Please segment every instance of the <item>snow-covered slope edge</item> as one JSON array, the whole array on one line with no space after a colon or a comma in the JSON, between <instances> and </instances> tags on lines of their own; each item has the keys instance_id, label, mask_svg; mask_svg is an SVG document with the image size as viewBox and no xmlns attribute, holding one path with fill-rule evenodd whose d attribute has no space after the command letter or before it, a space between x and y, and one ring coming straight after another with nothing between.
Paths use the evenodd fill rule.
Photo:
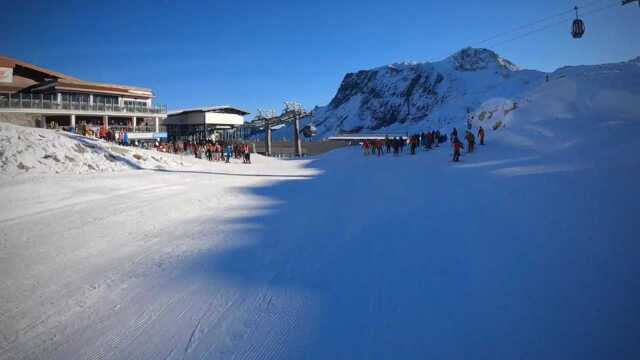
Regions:
<instances>
[{"instance_id":1,"label":"snow-covered slope edge","mask_svg":"<svg viewBox=\"0 0 640 360\"><path fill-rule=\"evenodd\" d=\"M287 171L293 168L298 169L297 174L304 176L316 175L317 170L304 168L310 160L303 160L292 162L285 162L255 154L251 158L251 165L242 164L242 160L232 159L231 163L215 162L195 158L191 155L178 155L117 145L93 138L85 137L60 131L25 127L0 122L0 180L7 180L46 175L102 174L115 172L145 170L158 170L170 172L181 172L207 174L279 177L283 176L290 177Z\"/></svg>"},{"instance_id":2,"label":"snow-covered slope edge","mask_svg":"<svg viewBox=\"0 0 640 360\"><path fill-rule=\"evenodd\" d=\"M120 171L130 169L140 169L144 168L155 169L178 167L184 164L177 158L164 154L133 148L122 147L99 140L71 134L59 131L25 127L0 122L0 175L9 176L24 174L77 174Z\"/></svg>"},{"instance_id":3,"label":"snow-covered slope edge","mask_svg":"<svg viewBox=\"0 0 640 360\"><path fill-rule=\"evenodd\" d=\"M592 66L581 66L561 68L550 75L550 81L542 83L526 92L517 100L517 106L511 106L515 103L510 99L493 99L479 106L474 126L485 124L490 127L498 123L502 125L500 131L492 133L501 140L517 147L530 149L538 153L571 159L600 164L627 163L632 160L634 146L637 142L635 134L640 130L640 109L637 105L640 101L640 67L637 62L631 61L623 63Z\"/></svg>"}]
</instances>

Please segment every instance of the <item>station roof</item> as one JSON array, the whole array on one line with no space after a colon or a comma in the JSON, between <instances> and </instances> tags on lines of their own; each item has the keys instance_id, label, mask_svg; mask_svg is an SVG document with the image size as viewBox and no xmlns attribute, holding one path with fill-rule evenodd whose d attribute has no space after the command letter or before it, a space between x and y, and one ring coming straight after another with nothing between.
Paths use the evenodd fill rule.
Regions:
<instances>
[{"instance_id":1,"label":"station roof","mask_svg":"<svg viewBox=\"0 0 640 360\"><path fill-rule=\"evenodd\" d=\"M143 97L148 98L153 96L152 89L121 85L86 81L58 72L54 71L19 60L0 55L0 67L14 68L14 78L18 77L28 79L20 81L14 80L14 84L8 84L5 86L14 88L17 90L27 90L34 91L52 88L59 90L93 91L101 93L122 95L124 96Z\"/></svg>"},{"instance_id":2,"label":"station roof","mask_svg":"<svg viewBox=\"0 0 640 360\"><path fill-rule=\"evenodd\" d=\"M209 107L204 107L178 110L168 113L169 116L178 115L196 112L207 112L226 113L230 113L244 116L250 114L249 112L243 110L236 107L230 106L213 106Z\"/></svg>"},{"instance_id":3,"label":"station roof","mask_svg":"<svg viewBox=\"0 0 640 360\"><path fill-rule=\"evenodd\" d=\"M23 61L11 58L6 56L0 55L0 67L7 67L16 69L21 67L32 71L37 73L43 78L41 79L49 78L70 79L79 80L79 79L57 72L41 67L31 64L27 63Z\"/></svg>"}]
</instances>

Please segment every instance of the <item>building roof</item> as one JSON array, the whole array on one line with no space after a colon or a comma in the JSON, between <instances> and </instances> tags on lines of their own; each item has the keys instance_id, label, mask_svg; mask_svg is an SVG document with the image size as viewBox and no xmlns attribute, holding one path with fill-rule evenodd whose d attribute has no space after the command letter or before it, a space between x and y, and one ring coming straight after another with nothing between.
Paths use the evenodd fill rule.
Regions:
<instances>
[{"instance_id":1,"label":"building roof","mask_svg":"<svg viewBox=\"0 0 640 360\"><path fill-rule=\"evenodd\" d=\"M51 78L69 79L80 80L73 77L57 72L41 67L31 64L15 59L6 56L0 55L0 66L3 67L12 67L10 68L22 67L38 72Z\"/></svg>"},{"instance_id":2,"label":"building roof","mask_svg":"<svg viewBox=\"0 0 640 360\"><path fill-rule=\"evenodd\" d=\"M212 106L210 107L204 107L178 110L174 111L168 113L169 116L189 113L198 112L208 112L227 113L231 113L241 115L247 115L251 113L243 110L236 107L230 106Z\"/></svg>"},{"instance_id":3,"label":"building roof","mask_svg":"<svg viewBox=\"0 0 640 360\"><path fill-rule=\"evenodd\" d=\"M43 89L53 87L57 89L69 90L92 91L122 95L136 96L149 98L154 96L151 89L146 88L112 84L86 81L41 67L8 57L0 55L0 67L10 67L14 69L14 76L20 76L30 78L37 83L28 87L32 90Z\"/></svg>"},{"instance_id":4,"label":"building roof","mask_svg":"<svg viewBox=\"0 0 640 360\"><path fill-rule=\"evenodd\" d=\"M45 81L29 87L31 91L46 90L52 88L63 91L97 92L105 94L114 94L123 96L140 97L148 98L153 97L153 93L150 89L126 86L111 84L90 82L78 80L62 79L53 79L55 80Z\"/></svg>"}]
</instances>

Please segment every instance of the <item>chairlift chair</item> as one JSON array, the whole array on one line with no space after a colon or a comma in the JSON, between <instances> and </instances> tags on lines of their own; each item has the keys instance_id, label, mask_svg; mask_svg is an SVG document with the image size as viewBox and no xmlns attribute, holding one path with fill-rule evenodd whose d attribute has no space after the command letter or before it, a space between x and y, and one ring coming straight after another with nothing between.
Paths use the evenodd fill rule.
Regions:
<instances>
[{"instance_id":1,"label":"chairlift chair","mask_svg":"<svg viewBox=\"0 0 640 360\"><path fill-rule=\"evenodd\" d=\"M310 138L316 135L317 134L317 130L315 126L313 124L309 124L304 127L301 132L302 132L305 137Z\"/></svg>"}]
</instances>

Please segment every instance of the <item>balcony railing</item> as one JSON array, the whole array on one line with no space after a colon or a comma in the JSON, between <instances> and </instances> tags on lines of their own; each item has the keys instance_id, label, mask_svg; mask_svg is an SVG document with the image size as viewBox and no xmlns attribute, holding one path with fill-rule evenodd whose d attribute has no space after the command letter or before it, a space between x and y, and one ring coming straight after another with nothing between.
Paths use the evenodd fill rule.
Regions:
<instances>
[{"instance_id":1,"label":"balcony railing","mask_svg":"<svg viewBox=\"0 0 640 360\"><path fill-rule=\"evenodd\" d=\"M132 126L113 125L109 124L109 129L113 131L122 131L140 133L155 133L156 131L155 126L136 126L135 131ZM157 132L167 132L167 127L160 125ZM99 125L88 125L91 127L101 126Z\"/></svg>"},{"instance_id":2,"label":"balcony railing","mask_svg":"<svg viewBox=\"0 0 640 360\"><path fill-rule=\"evenodd\" d=\"M46 110L59 110L74 111L72 110L91 112L107 112L139 114L167 114L167 107L163 105L158 105L149 107L140 105L133 105L121 106L117 104L112 104L80 102L68 101L58 102L51 97L35 96L19 96L0 96L0 108L9 109L23 109Z\"/></svg>"}]
</instances>

